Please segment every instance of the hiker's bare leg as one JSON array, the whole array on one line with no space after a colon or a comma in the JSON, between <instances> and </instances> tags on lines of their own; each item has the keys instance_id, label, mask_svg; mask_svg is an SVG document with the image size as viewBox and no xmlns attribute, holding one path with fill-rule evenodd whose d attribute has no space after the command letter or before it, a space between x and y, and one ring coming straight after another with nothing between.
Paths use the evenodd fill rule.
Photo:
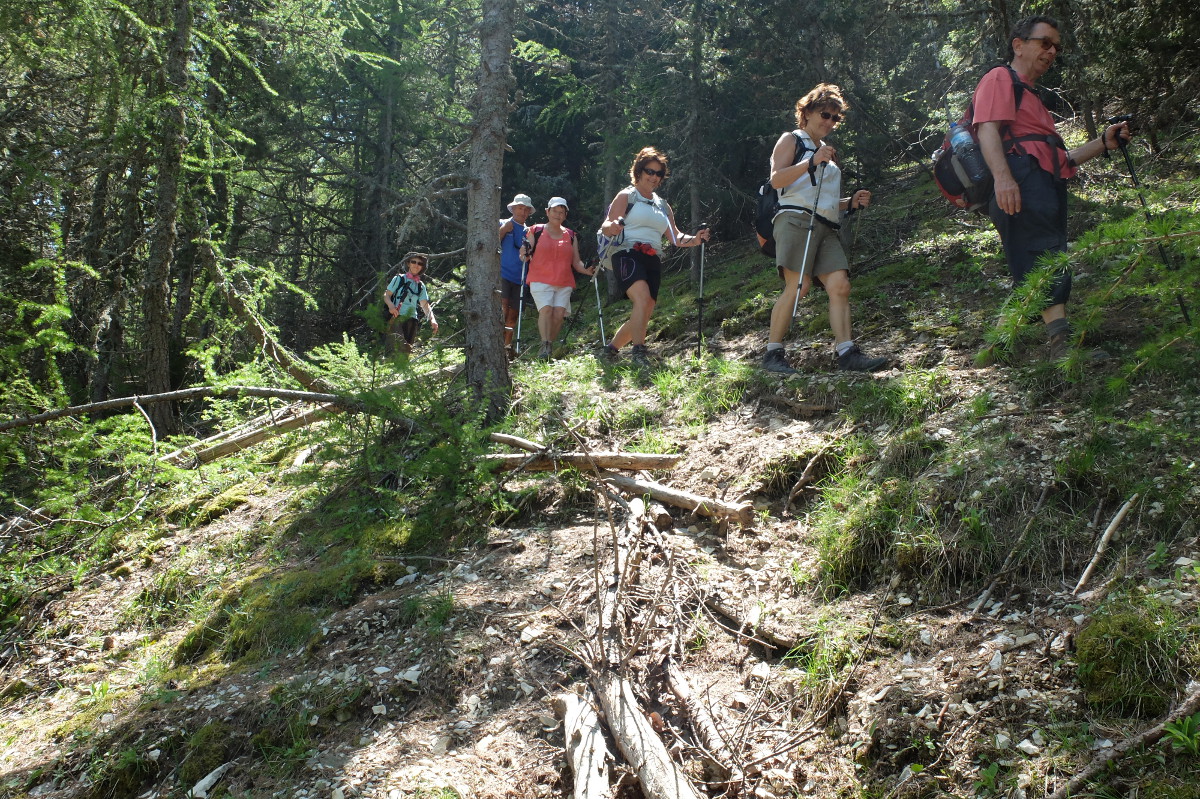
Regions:
<instances>
[{"instance_id":1,"label":"hiker's bare leg","mask_svg":"<svg viewBox=\"0 0 1200 799\"><path fill-rule=\"evenodd\" d=\"M1044 324L1049 324L1053 321L1059 319L1065 319L1065 304L1060 303L1051 306L1042 312L1042 316Z\"/></svg>"},{"instance_id":2,"label":"hiker's bare leg","mask_svg":"<svg viewBox=\"0 0 1200 799\"><path fill-rule=\"evenodd\" d=\"M552 328L555 308L547 304L542 307L539 311L538 322L538 327L541 341L545 342L554 340Z\"/></svg>"},{"instance_id":3,"label":"hiker's bare leg","mask_svg":"<svg viewBox=\"0 0 1200 799\"><path fill-rule=\"evenodd\" d=\"M509 302L506 298L502 298L504 328L504 343L507 348L511 346L517 320L518 316L518 308Z\"/></svg>"},{"instance_id":4,"label":"hiker's bare leg","mask_svg":"<svg viewBox=\"0 0 1200 799\"><path fill-rule=\"evenodd\" d=\"M782 343L790 327L796 300L796 292L800 276L798 272L782 269L785 285L772 310L769 331L768 343ZM800 295L802 299L806 295L811 284L807 277Z\"/></svg>"},{"instance_id":5,"label":"hiker's bare leg","mask_svg":"<svg viewBox=\"0 0 1200 799\"><path fill-rule=\"evenodd\" d=\"M633 306L630 317L618 330L610 343L614 348L618 349L631 342L636 345L644 345L649 320L656 304L655 300L651 297L649 287L646 281L638 280L627 290L626 295L631 301Z\"/></svg>"},{"instance_id":6,"label":"hiker's bare leg","mask_svg":"<svg viewBox=\"0 0 1200 799\"><path fill-rule=\"evenodd\" d=\"M851 340L851 313L849 300L851 288L847 270L840 270L820 277L829 298L829 317L836 344Z\"/></svg>"},{"instance_id":7,"label":"hiker's bare leg","mask_svg":"<svg viewBox=\"0 0 1200 799\"><path fill-rule=\"evenodd\" d=\"M553 341L557 341L563 325L566 313L566 308L557 306L552 308L551 331L551 335L548 340Z\"/></svg>"}]
</instances>

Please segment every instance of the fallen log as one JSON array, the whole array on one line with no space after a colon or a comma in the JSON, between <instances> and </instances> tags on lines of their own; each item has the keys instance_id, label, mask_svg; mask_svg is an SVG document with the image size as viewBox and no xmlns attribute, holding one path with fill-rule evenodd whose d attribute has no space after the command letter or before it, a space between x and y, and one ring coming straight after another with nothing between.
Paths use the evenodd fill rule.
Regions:
<instances>
[{"instance_id":1,"label":"fallen log","mask_svg":"<svg viewBox=\"0 0 1200 799\"><path fill-rule=\"evenodd\" d=\"M556 714L563 720L565 747L574 777L574 799L606 799L610 796L611 776L609 765L613 759L604 740L599 718L590 701L573 693L561 693L551 701Z\"/></svg>"},{"instance_id":2,"label":"fallen log","mask_svg":"<svg viewBox=\"0 0 1200 799\"><path fill-rule=\"evenodd\" d=\"M707 517L728 518L745 525L751 523L754 513L753 506L748 503L729 503L719 499L702 497L692 493L676 489L651 481L637 479L611 473L605 473L601 477L612 485L638 495L648 495L654 499L676 507L680 507Z\"/></svg>"},{"instance_id":3,"label":"fallen log","mask_svg":"<svg viewBox=\"0 0 1200 799\"><path fill-rule=\"evenodd\" d=\"M301 409L291 405L287 410L292 412L278 416L275 420L224 439L204 449L196 450L192 447L186 447L164 456L163 461L179 467L195 467L243 450L258 443L291 430L307 426L338 412L340 408L328 403L307 409Z\"/></svg>"},{"instance_id":4,"label":"fallen log","mask_svg":"<svg viewBox=\"0 0 1200 799\"><path fill-rule=\"evenodd\" d=\"M571 452L567 453L543 454L532 456L517 454L507 454L487 455L484 459L495 464L499 470L511 470L519 467L529 471L556 471L564 468L591 469L594 465L599 468L609 469L652 470L669 468L675 465L682 459L680 455L621 452Z\"/></svg>"},{"instance_id":5,"label":"fallen log","mask_svg":"<svg viewBox=\"0 0 1200 799\"><path fill-rule=\"evenodd\" d=\"M608 670L592 672L592 683L605 714L606 721L623 756L635 771L644 795L648 799L701 799L700 795L672 759L647 718L642 714L629 682Z\"/></svg>"}]
</instances>

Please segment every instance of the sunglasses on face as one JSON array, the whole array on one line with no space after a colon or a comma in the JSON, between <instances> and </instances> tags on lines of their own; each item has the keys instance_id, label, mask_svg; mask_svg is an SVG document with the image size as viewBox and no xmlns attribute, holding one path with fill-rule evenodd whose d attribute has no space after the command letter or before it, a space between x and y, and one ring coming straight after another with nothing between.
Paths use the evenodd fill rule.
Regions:
<instances>
[{"instance_id":1,"label":"sunglasses on face","mask_svg":"<svg viewBox=\"0 0 1200 799\"><path fill-rule=\"evenodd\" d=\"M1052 40L1047 37L1025 37L1024 41L1039 41L1043 51L1055 50L1057 55L1064 53L1064 45L1059 41Z\"/></svg>"},{"instance_id":2,"label":"sunglasses on face","mask_svg":"<svg viewBox=\"0 0 1200 799\"><path fill-rule=\"evenodd\" d=\"M661 178L665 178L666 174L666 169L657 170L647 167L643 168L643 173Z\"/></svg>"},{"instance_id":3,"label":"sunglasses on face","mask_svg":"<svg viewBox=\"0 0 1200 799\"><path fill-rule=\"evenodd\" d=\"M417 259L412 259L407 263L411 266L419 265L420 266L425 267L426 263L424 261Z\"/></svg>"},{"instance_id":4,"label":"sunglasses on face","mask_svg":"<svg viewBox=\"0 0 1200 799\"><path fill-rule=\"evenodd\" d=\"M823 120L832 120L835 124L841 122L844 118L842 114L838 113L832 113L823 111L819 113Z\"/></svg>"}]
</instances>

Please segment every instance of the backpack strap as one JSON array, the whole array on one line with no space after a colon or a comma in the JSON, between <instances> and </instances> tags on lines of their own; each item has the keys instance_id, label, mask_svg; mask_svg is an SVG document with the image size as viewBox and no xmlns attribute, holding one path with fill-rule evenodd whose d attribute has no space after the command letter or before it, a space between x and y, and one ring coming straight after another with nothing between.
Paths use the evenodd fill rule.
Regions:
<instances>
[{"instance_id":1,"label":"backpack strap","mask_svg":"<svg viewBox=\"0 0 1200 799\"><path fill-rule=\"evenodd\" d=\"M800 163L806 153L811 152L816 153L818 149L810 149L805 145L802 133L798 130L791 131L794 138L794 143L795 151L792 166ZM811 185L816 186L816 169L815 164L810 163L809 174Z\"/></svg>"}]
</instances>

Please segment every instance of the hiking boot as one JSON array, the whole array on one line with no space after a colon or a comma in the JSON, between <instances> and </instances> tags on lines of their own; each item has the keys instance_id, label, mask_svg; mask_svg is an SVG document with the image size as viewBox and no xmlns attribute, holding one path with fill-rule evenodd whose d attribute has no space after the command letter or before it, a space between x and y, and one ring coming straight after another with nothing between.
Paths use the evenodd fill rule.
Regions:
<instances>
[{"instance_id":1,"label":"hiking boot","mask_svg":"<svg viewBox=\"0 0 1200 799\"><path fill-rule=\"evenodd\" d=\"M548 341L543 341L539 353L538 357L543 360L550 360L552 355L552 342Z\"/></svg>"},{"instance_id":2,"label":"hiking boot","mask_svg":"<svg viewBox=\"0 0 1200 799\"><path fill-rule=\"evenodd\" d=\"M632 360L639 364L646 365L650 364L650 353L646 345L633 345L631 352L631 356Z\"/></svg>"},{"instance_id":3,"label":"hiking boot","mask_svg":"<svg viewBox=\"0 0 1200 799\"><path fill-rule=\"evenodd\" d=\"M766 371L783 374L796 374L797 370L790 366L787 360L783 348L769 350L764 357L762 362L762 366Z\"/></svg>"},{"instance_id":4,"label":"hiking boot","mask_svg":"<svg viewBox=\"0 0 1200 799\"><path fill-rule=\"evenodd\" d=\"M1053 335L1049 339L1049 359L1053 362L1061 361L1069 356L1071 349L1068 333L1064 331Z\"/></svg>"},{"instance_id":5,"label":"hiking boot","mask_svg":"<svg viewBox=\"0 0 1200 799\"><path fill-rule=\"evenodd\" d=\"M610 344L606 344L601 351L601 357L607 361L612 362L619 360L619 351Z\"/></svg>"},{"instance_id":6,"label":"hiking boot","mask_svg":"<svg viewBox=\"0 0 1200 799\"><path fill-rule=\"evenodd\" d=\"M857 345L853 345L847 352L837 357L838 369L845 371L875 372L883 368L888 364L888 358L883 356L871 357L863 353Z\"/></svg>"}]
</instances>

